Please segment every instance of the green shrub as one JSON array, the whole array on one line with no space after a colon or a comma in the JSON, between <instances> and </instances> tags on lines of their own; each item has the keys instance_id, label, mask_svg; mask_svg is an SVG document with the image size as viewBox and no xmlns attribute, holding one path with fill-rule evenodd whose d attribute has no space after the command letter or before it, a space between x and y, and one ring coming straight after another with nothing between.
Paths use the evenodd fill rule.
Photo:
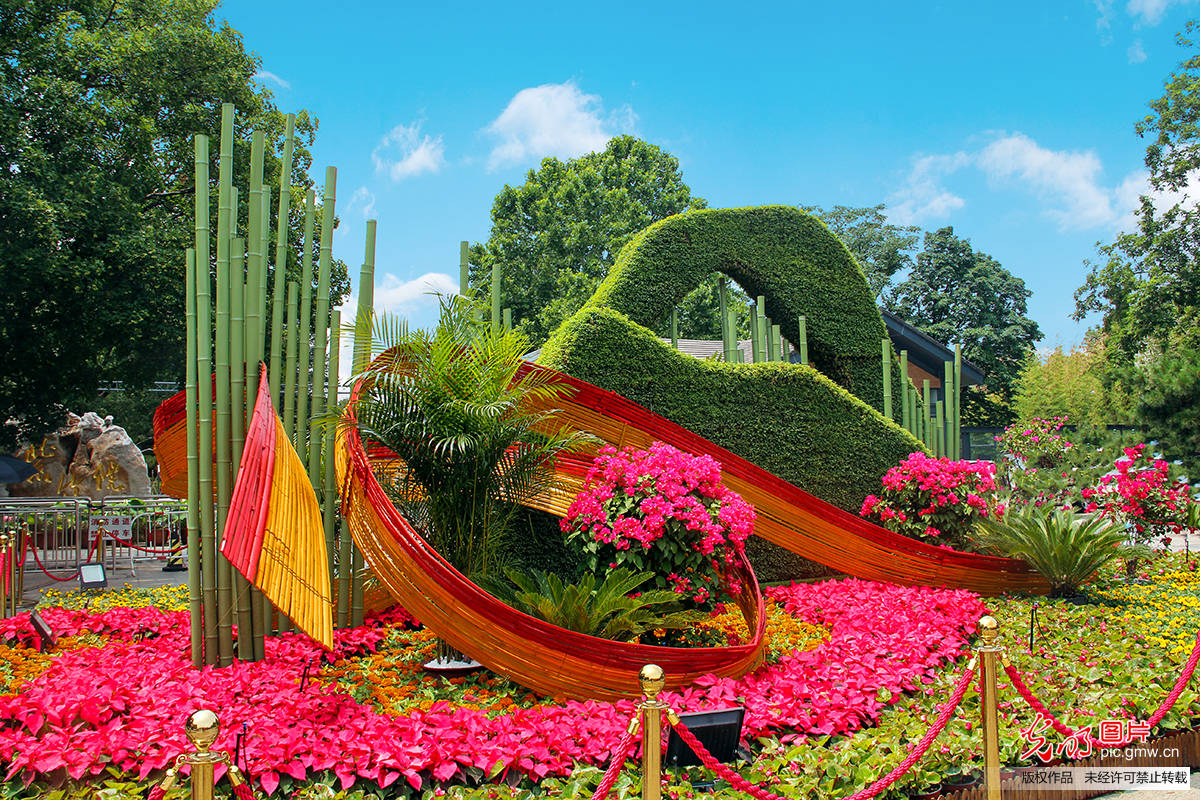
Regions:
<instances>
[{"instance_id":1,"label":"green shrub","mask_svg":"<svg viewBox=\"0 0 1200 800\"><path fill-rule=\"evenodd\" d=\"M679 595L669 590L649 590L630 596L655 576L649 572L635 572L620 568L607 571L601 581L592 573L584 574L577 583L564 582L558 575L538 571L528 574L506 570L507 582L490 576L482 581L483 587L513 608L562 628L597 637L622 641L630 641L651 630L688 628L708 618L705 613L679 609Z\"/></svg>"},{"instance_id":2,"label":"green shrub","mask_svg":"<svg viewBox=\"0 0 1200 800\"><path fill-rule=\"evenodd\" d=\"M1103 566L1114 559L1145 554L1145 548L1129 547L1124 529L1104 517L1078 514L1068 509L1043 505L1010 508L1002 520L989 520L982 528L982 543L1004 555L1024 560L1046 578L1052 589L1051 596L1060 597L1072 595Z\"/></svg>"},{"instance_id":3,"label":"green shrub","mask_svg":"<svg viewBox=\"0 0 1200 800\"><path fill-rule=\"evenodd\" d=\"M571 375L623 395L807 491L856 514L867 494L875 490L885 471L924 446L919 441L813 368L795 364L767 363L748 365L696 360L661 343L651 331L611 309L592 307L582 310L561 327L543 351L542 361Z\"/></svg>"}]
</instances>

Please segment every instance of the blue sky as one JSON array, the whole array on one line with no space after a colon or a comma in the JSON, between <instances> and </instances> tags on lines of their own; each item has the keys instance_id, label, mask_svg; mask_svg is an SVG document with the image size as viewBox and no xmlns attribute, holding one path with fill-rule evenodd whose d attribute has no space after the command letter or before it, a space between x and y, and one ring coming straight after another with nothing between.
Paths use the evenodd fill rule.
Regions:
<instances>
[{"instance_id":1,"label":"blue sky","mask_svg":"<svg viewBox=\"0 0 1200 800\"><path fill-rule=\"evenodd\" d=\"M1043 346L1078 343L1087 327L1068 318L1096 241L1110 241L1128 222L1145 185L1144 147L1132 128L1186 52L1174 36L1200 8L1193 0L1063 0L1056 2L653 4L347 3L341 8L300 0L289 5L229 0L216 13L244 34L246 48L263 58L262 80L285 112L305 107L320 119L313 176L322 181L325 165L338 166L336 254L358 271L367 217L379 219L375 303L425 325L433 316L429 289L454 290L459 240L487 239L492 199L505 183L519 184L543 156L570 157L597 149L614 133L633 133L678 156L686 183L713 207L771 204L887 205L892 221L930 229L948 225L1025 281L1033 293L1028 307L1046 335Z\"/></svg>"}]
</instances>

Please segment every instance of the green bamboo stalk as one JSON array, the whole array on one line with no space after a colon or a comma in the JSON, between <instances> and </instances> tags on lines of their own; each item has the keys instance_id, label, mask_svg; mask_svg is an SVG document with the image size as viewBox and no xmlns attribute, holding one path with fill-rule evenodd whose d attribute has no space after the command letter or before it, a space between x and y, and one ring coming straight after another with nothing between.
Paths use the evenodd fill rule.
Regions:
<instances>
[{"instance_id":1,"label":"green bamboo stalk","mask_svg":"<svg viewBox=\"0 0 1200 800\"><path fill-rule=\"evenodd\" d=\"M281 373L281 363L283 359L283 342L282 335L286 273L289 238L289 223L291 192L291 176L294 151L294 136L295 114L288 114L286 118L284 155L280 176L275 265L272 296L272 327L269 372L270 388L272 400L276 405L280 405Z\"/></svg>"},{"instance_id":2,"label":"green bamboo stalk","mask_svg":"<svg viewBox=\"0 0 1200 800\"><path fill-rule=\"evenodd\" d=\"M342 629L350 624L351 614L351 586L350 573L353 563L351 536L346 523L343 518L340 522L338 541L339 555L338 559L337 592L337 626Z\"/></svg>"},{"instance_id":3,"label":"green bamboo stalk","mask_svg":"<svg viewBox=\"0 0 1200 800\"><path fill-rule=\"evenodd\" d=\"M670 323L670 331L672 348L678 349L678 345L679 333L678 312L676 308L673 308L671 312Z\"/></svg>"},{"instance_id":4,"label":"green bamboo stalk","mask_svg":"<svg viewBox=\"0 0 1200 800\"><path fill-rule=\"evenodd\" d=\"M262 177L265 154L265 135L262 130L253 131L251 144L250 191L248 201L247 264L245 303L245 328L243 349L241 359L247 398L251 404L257 392L258 362L256 355L261 346L258 334L262 312L258 299L260 278L266 255L262 247L262 233L270 224L263 214L263 195L270 196L263 183Z\"/></svg>"},{"instance_id":5,"label":"green bamboo stalk","mask_svg":"<svg viewBox=\"0 0 1200 800\"><path fill-rule=\"evenodd\" d=\"M352 627L362 626L364 620L364 609L363 570L364 565L362 553L355 545L352 549L352 574L351 613L350 623Z\"/></svg>"},{"instance_id":6,"label":"green bamboo stalk","mask_svg":"<svg viewBox=\"0 0 1200 800\"><path fill-rule=\"evenodd\" d=\"M809 363L808 356L806 321L806 317L802 315L798 319L798 326L799 336L798 340L800 359L800 363L806 365Z\"/></svg>"},{"instance_id":7,"label":"green bamboo stalk","mask_svg":"<svg viewBox=\"0 0 1200 800\"><path fill-rule=\"evenodd\" d=\"M892 395L891 362L892 357L891 348L891 342L889 338L883 337L881 344L882 378L883 384L883 413L886 418L892 419Z\"/></svg>"},{"instance_id":8,"label":"green bamboo stalk","mask_svg":"<svg viewBox=\"0 0 1200 800\"><path fill-rule=\"evenodd\" d=\"M299 327L297 334L300 341L299 379L297 386L297 408L293 438L297 453L302 463L307 463L307 451L310 366L312 357L310 341L311 330L313 270L313 245L316 196L314 190L309 190L306 199L306 213L304 235L304 251L302 272Z\"/></svg>"},{"instance_id":9,"label":"green bamboo stalk","mask_svg":"<svg viewBox=\"0 0 1200 800\"><path fill-rule=\"evenodd\" d=\"M953 400L954 396L953 373L953 361L943 361L943 391L945 415L945 455L954 459L953 426Z\"/></svg>"},{"instance_id":10,"label":"green bamboo stalk","mask_svg":"<svg viewBox=\"0 0 1200 800\"><path fill-rule=\"evenodd\" d=\"M770 347L770 360L774 362L778 362L782 361L781 335L781 326L772 323L768 318L768 323L770 330L770 337L769 341Z\"/></svg>"},{"instance_id":11,"label":"green bamboo stalk","mask_svg":"<svg viewBox=\"0 0 1200 800\"><path fill-rule=\"evenodd\" d=\"M243 279L243 257L245 244L243 239L235 237L231 239L230 264L230 320L229 325L230 373L231 466L235 481L237 469L240 464L245 436L245 412L244 408L245 390L244 376L245 372L244 354L245 348L245 285ZM233 193L235 198L237 191L234 186ZM236 212L236 203L231 208Z\"/></svg>"},{"instance_id":12,"label":"green bamboo stalk","mask_svg":"<svg viewBox=\"0 0 1200 800\"><path fill-rule=\"evenodd\" d=\"M460 241L459 275L460 279L459 284L459 295L466 295L469 290L469 266L468 262L469 246L467 241Z\"/></svg>"},{"instance_id":13,"label":"green bamboo stalk","mask_svg":"<svg viewBox=\"0 0 1200 800\"><path fill-rule=\"evenodd\" d=\"M500 325L501 289L501 282L500 265L498 260L494 260L491 276L491 287L490 291L491 309L491 323L493 330L498 330Z\"/></svg>"},{"instance_id":14,"label":"green bamboo stalk","mask_svg":"<svg viewBox=\"0 0 1200 800\"><path fill-rule=\"evenodd\" d=\"M961 449L962 434L961 427L962 368L962 360L961 345L956 343L954 362L954 384L955 396L953 416L953 422L955 433L955 458L959 460L962 456Z\"/></svg>"},{"instance_id":15,"label":"green bamboo stalk","mask_svg":"<svg viewBox=\"0 0 1200 800\"><path fill-rule=\"evenodd\" d=\"M198 668L203 665L203 643L201 586L199 509L200 505L199 474L197 374L198 343L195 248L187 248L185 255L185 299L186 345L185 380L188 489L186 519L189 610L190 614L190 653L193 667Z\"/></svg>"},{"instance_id":16,"label":"green bamboo stalk","mask_svg":"<svg viewBox=\"0 0 1200 800\"><path fill-rule=\"evenodd\" d=\"M728 309L728 295L727 278L723 275L719 278L718 287L719 317L721 326L722 346L725 362L732 362L732 354L731 339L729 327Z\"/></svg>"},{"instance_id":17,"label":"green bamboo stalk","mask_svg":"<svg viewBox=\"0 0 1200 800\"><path fill-rule=\"evenodd\" d=\"M227 103L222 105L221 142L219 157L219 201L217 244L217 321L215 354L217 369L216 427L217 459L217 523L218 543L223 539L231 492L230 432L231 428L229 323L230 319L230 232L232 228L230 210L232 186L234 106ZM233 660L232 621L231 614L233 605L232 570L228 560L214 553L217 563L218 629L219 664L227 667Z\"/></svg>"},{"instance_id":18,"label":"green bamboo stalk","mask_svg":"<svg viewBox=\"0 0 1200 800\"><path fill-rule=\"evenodd\" d=\"M357 374L365 371L371 361L371 334L373 307L373 281L375 262L376 220L367 220L364 261L360 273L358 303L355 326L353 371Z\"/></svg>"},{"instance_id":19,"label":"green bamboo stalk","mask_svg":"<svg viewBox=\"0 0 1200 800\"><path fill-rule=\"evenodd\" d=\"M946 403L943 401L937 401L936 405L937 409L937 457L940 458L946 456Z\"/></svg>"},{"instance_id":20,"label":"green bamboo stalk","mask_svg":"<svg viewBox=\"0 0 1200 800\"><path fill-rule=\"evenodd\" d=\"M751 363L756 363L759 359L760 346L759 345L759 336L760 328L758 319L759 317L759 310L757 304L751 303L750 308L751 357Z\"/></svg>"},{"instance_id":21,"label":"green bamboo stalk","mask_svg":"<svg viewBox=\"0 0 1200 800\"><path fill-rule=\"evenodd\" d=\"M336 168L328 167L326 171L320 252L319 257L316 318L314 322L314 340L311 406L313 418L318 417L324 412L324 398L318 388L324 385L325 378L327 334L329 321L330 277L332 265L332 243L336 189ZM313 443L308 449L308 473L310 482L315 490L320 484L319 464L321 452L320 447Z\"/></svg>"},{"instance_id":22,"label":"green bamboo stalk","mask_svg":"<svg viewBox=\"0 0 1200 800\"><path fill-rule=\"evenodd\" d=\"M256 277L254 294L257 325L257 331L253 341L254 368L253 373L253 385L256 391L260 373L259 366L265 363L267 357L266 348L267 344L266 331L266 287L269 264L271 205L271 192L264 186L260 193L262 206L260 235L261 237L260 250L262 257Z\"/></svg>"},{"instance_id":23,"label":"green bamboo stalk","mask_svg":"<svg viewBox=\"0 0 1200 800\"><path fill-rule=\"evenodd\" d=\"M738 344L736 333L736 317L735 312L732 308L728 308L726 314L725 326L729 332L729 339L727 343L729 347L726 352L726 361L729 363L741 363L742 359L742 354Z\"/></svg>"},{"instance_id":24,"label":"green bamboo stalk","mask_svg":"<svg viewBox=\"0 0 1200 800\"><path fill-rule=\"evenodd\" d=\"M334 565L337 496L334 451L336 440L336 426L329 426L326 433L324 445L324 498L322 518L326 549L331 597L334 592ZM331 311L329 373L326 403L327 408L334 409L338 404L341 317L338 308ZM295 302L291 297L288 302Z\"/></svg>"},{"instance_id":25,"label":"green bamboo stalk","mask_svg":"<svg viewBox=\"0 0 1200 800\"><path fill-rule=\"evenodd\" d=\"M912 428L911 400L910 389L911 382L908 375L908 353L907 349L902 349L900 355L900 370L901 384L903 393L902 416L902 424L905 429L911 432Z\"/></svg>"},{"instance_id":26,"label":"green bamboo stalk","mask_svg":"<svg viewBox=\"0 0 1200 800\"><path fill-rule=\"evenodd\" d=\"M928 446L932 445L931 436L931 425L930 421L931 407L930 403L931 393L930 383L929 379L923 379L923 393L921 398L922 406L921 414L922 422L922 441Z\"/></svg>"},{"instance_id":27,"label":"green bamboo stalk","mask_svg":"<svg viewBox=\"0 0 1200 800\"><path fill-rule=\"evenodd\" d=\"M205 665L217 665L219 651L217 625L216 572L216 537L212 455L213 451L212 332L210 245L209 142L207 136L197 135L195 139L195 233L196 269L197 399L199 508L201 548L200 559L188 568L201 570L201 588Z\"/></svg>"},{"instance_id":28,"label":"green bamboo stalk","mask_svg":"<svg viewBox=\"0 0 1200 800\"><path fill-rule=\"evenodd\" d=\"M294 441L296 405L296 368L299 351L300 334L297 321L299 284L290 280L287 285L286 349L287 353L285 372L283 428Z\"/></svg>"},{"instance_id":29,"label":"green bamboo stalk","mask_svg":"<svg viewBox=\"0 0 1200 800\"><path fill-rule=\"evenodd\" d=\"M502 322L505 330L512 330L512 309L507 307L502 310Z\"/></svg>"},{"instance_id":30,"label":"green bamboo stalk","mask_svg":"<svg viewBox=\"0 0 1200 800\"><path fill-rule=\"evenodd\" d=\"M758 310L758 337L759 351L755 357L755 362L764 362L768 360L768 349L767 340L769 332L765 302L765 296L759 295L756 299L756 306Z\"/></svg>"}]
</instances>

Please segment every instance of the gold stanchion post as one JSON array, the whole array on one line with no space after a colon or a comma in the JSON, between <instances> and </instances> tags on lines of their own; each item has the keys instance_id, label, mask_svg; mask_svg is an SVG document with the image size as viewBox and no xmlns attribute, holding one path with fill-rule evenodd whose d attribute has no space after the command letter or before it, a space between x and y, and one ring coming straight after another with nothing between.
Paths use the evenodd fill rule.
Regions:
<instances>
[{"instance_id":1,"label":"gold stanchion post","mask_svg":"<svg viewBox=\"0 0 1200 800\"><path fill-rule=\"evenodd\" d=\"M9 602L8 591L10 576L13 571L9 559L9 538L5 532L0 532L0 562L3 566L3 575L0 575L0 618L9 617Z\"/></svg>"},{"instance_id":2,"label":"gold stanchion post","mask_svg":"<svg viewBox=\"0 0 1200 800\"><path fill-rule=\"evenodd\" d=\"M661 800L661 732L662 714L667 708L666 704L658 700L658 696L665 686L665 673L659 665L647 664L639 672L639 684L644 697L638 707L641 714L643 755L642 764L642 800Z\"/></svg>"},{"instance_id":3,"label":"gold stanchion post","mask_svg":"<svg viewBox=\"0 0 1200 800\"><path fill-rule=\"evenodd\" d=\"M984 783L987 800L1001 800L1001 793L998 720L997 703L997 688L998 661L1005 648L996 644L999 634L997 620L991 616L983 616L978 623L983 644L975 649L979 664L980 698L981 706L983 747L985 764Z\"/></svg>"},{"instance_id":4,"label":"gold stanchion post","mask_svg":"<svg viewBox=\"0 0 1200 800\"><path fill-rule=\"evenodd\" d=\"M228 763L228 757L223 753L209 750L219 734L219 721L217 716L212 710L202 709L191 714L185 724L185 733L198 752L181 756L179 762L191 765L192 800L212 800L214 792L214 768L217 763Z\"/></svg>"}]
</instances>

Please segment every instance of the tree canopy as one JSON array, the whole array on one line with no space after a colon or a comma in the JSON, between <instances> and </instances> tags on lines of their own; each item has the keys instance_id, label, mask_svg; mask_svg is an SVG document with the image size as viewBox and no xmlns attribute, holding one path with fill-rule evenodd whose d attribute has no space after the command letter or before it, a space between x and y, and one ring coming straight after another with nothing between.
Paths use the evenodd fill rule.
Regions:
<instances>
[{"instance_id":1,"label":"tree canopy","mask_svg":"<svg viewBox=\"0 0 1200 800\"><path fill-rule=\"evenodd\" d=\"M503 304L512 309L514 323L536 346L545 341L551 331L586 302L615 261L617 253L635 234L654 222L676 214L707 207L684 183L677 159L659 147L628 135L611 138L604 150L571 159L545 158L538 169L529 171L523 186L505 186L495 199L491 215L493 225L489 241L472 246L470 257L470 285L485 293L494 265L500 265ZM715 277L697 291L705 296L685 299L681 307L681 335L720 338L719 320L715 310Z\"/></svg>"},{"instance_id":2,"label":"tree canopy","mask_svg":"<svg viewBox=\"0 0 1200 800\"><path fill-rule=\"evenodd\" d=\"M1130 419L1129 397L1116 386L1106 387L1101 378L1104 347L1101 338L1092 334L1080 345L1066 350L1060 345L1043 356L1035 352L1030 353L1026 364L1016 382L1014 408L1019 419L1028 421L1036 417L1047 419L1066 414L1071 424L1091 426L1127 423Z\"/></svg>"},{"instance_id":3,"label":"tree canopy","mask_svg":"<svg viewBox=\"0 0 1200 800\"><path fill-rule=\"evenodd\" d=\"M251 131L264 129L271 149L280 153L285 121L269 91L253 82L261 62L245 52L239 33L213 19L214 0L20 0L6 5L0 34L0 214L0 308L0 418L11 422L0 429L5 443L60 425L63 406L92 406L101 380L123 380L132 390L154 381L183 378L184 250L192 238L192 133L217 131L221 101L234 103L238 111L236 181L246 185ZM291 180L300 192L313 184L308 175L316 122L303 111L297 118L297 143ZM332 294L339 299L347 289L344 265L338 265ZM267 157L267 179L277 184L281 160L273 153ZM294 241L298 238L303 204L293 202ZM298 248L294 248L287 271L298 276Z\"/></svg>"},{"instance_id":4,"label":"tree canopy","mask_svg":"<svg viewBox=\"0 0 1200 800\"><path fill-rule=\"evenodd\" d=\"M1016 382L1031 349L1042 335L1036 323L1027 316L1026 300L1031 294L1022 280L1008 272L991 256L973 249L969 240L956 236L951 226L924 235L923 247L908 278L897 285L888 302L891 311L940 342L961 344L963 355L981 368L987 377L987 394L974 388L963 392L963 419L973 424L1006 424L1011 421L1010 405Z\"/></svg>"},{"instance_id":5,"label":"tree canopy","mask_svg":"<svg viewBox=\"0 0 1200 800\"><path fill-rule=\"evenodd\" d=\"M801 210L819 217L846 246L855 257L863 271L873 294L878 299L882 299L896 274L912 268L914 262L912 252L916 247L922 230L915 226L898 226L887 223L884 204L874 206L861 208L838 205L827 211L818 206L800 206Z\"/></svg>"}]
</instances>

